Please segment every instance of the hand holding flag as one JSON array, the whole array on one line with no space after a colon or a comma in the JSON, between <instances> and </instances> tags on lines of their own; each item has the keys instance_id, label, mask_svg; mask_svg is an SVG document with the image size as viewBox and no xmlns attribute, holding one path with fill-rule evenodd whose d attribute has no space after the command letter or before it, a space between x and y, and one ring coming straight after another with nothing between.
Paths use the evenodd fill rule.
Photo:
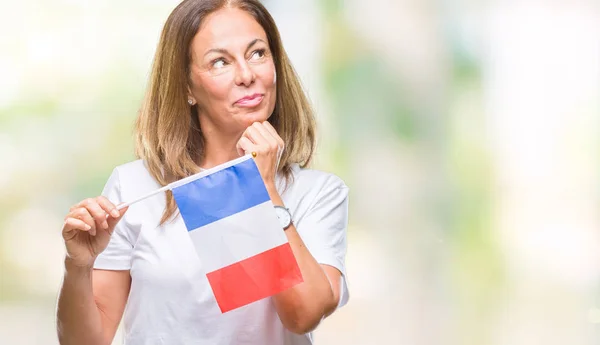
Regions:
<instances>
[{"instance_id":1,"label":"hand holding flag","mask_svg":"<svg viewBox=\"0 0 600 345\"><path fill-rule=\"evenodd\" d=\"M95 259L107 246L110 240L110 237L116 225L127 211L127 207L124 207L119 210L107 199L100 195L99 197L86 199L71 207L69 214L66 216L62 232L63 238L65 242L67 258L76 266L85 267L91 267Z\"/></svg>"}]
</instances>

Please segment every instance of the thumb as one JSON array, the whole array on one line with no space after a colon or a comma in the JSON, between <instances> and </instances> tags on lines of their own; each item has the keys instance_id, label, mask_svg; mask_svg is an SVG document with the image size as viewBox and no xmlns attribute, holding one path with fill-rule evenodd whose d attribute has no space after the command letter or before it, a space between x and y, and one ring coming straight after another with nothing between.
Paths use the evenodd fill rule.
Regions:
<instances>
[{"instance_id":1,"label":"thumb","mask_svg":"<svg viewBox=\"0 0 600 345\"><path fill-rule=\"evenodd\" d=\"M117 223L120 221L125 214L129 207L130 206L128 206L124 208L120 210L119 211L120 213L119 217L114 218L116 217L109 216L107 220L108 226L108 230L112 235L112 232Z\"/></svg>"}]
</instances>

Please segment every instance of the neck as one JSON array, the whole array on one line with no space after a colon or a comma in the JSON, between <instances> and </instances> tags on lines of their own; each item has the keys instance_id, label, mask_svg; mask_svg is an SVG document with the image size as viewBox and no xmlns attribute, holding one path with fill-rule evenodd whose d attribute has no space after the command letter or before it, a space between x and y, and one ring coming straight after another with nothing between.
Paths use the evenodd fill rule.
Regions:
<instances>
[{"instance_id":1,"label":"neck","mask_svg":"<svg viewBox=\"0 0 600 345\"><path fill-rule=\"evenodd\" d=\"M232 132L227 132L223 131L209 123L202 123L201 126L204 139L204 154L202 159L200 162L200 167L204 169L208 169L240 157L237 151L236 145L242 133Z\"/></svg>"}]
</instances>

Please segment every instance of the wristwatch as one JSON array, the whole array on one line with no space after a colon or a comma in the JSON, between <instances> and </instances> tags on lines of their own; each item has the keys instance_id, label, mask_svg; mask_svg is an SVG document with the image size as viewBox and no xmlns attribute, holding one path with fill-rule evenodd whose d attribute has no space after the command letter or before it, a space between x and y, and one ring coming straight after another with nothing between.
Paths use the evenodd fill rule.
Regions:
<instances>
[{"instance_id":1,"label":"wristwatch","mask_svg":"<svg viewBox=\"0 0 600 345\"><path fill-rule=\"evenodd\" d=\"M286 208L281 206L274 206L276 214L283 229L286 230L292 223L292 219L290 211Z\"/></svg>"}]
</instances>

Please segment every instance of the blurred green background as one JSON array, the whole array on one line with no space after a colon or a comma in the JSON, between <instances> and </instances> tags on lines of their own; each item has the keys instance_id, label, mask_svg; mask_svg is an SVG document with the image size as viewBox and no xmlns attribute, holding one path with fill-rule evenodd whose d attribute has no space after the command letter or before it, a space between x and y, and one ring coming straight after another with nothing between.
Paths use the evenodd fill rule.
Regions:
<instances>
[{"instance_id":1,"label":"blurred green background","mask_svg":"<svg viewBox=\"0 0 600 345\"><path fill-rule=\"evenodd\" d=\"M279 25L286 48L318 112L319 146L314 167L339 174L352 189L347 265L351 296L349 304L324 321L316 332L317 344L475 344L599 344L600 328L600 3L596 0L567 1L371 0L264 0ZM57 344L54 328L54 310L63 267L62 220L71 204L99 194L113 167L133 159L132 125L142 97L161 26L178 1L143 1L1 0L0 21L0 344Z\"/></svg>"}]
</instances>

